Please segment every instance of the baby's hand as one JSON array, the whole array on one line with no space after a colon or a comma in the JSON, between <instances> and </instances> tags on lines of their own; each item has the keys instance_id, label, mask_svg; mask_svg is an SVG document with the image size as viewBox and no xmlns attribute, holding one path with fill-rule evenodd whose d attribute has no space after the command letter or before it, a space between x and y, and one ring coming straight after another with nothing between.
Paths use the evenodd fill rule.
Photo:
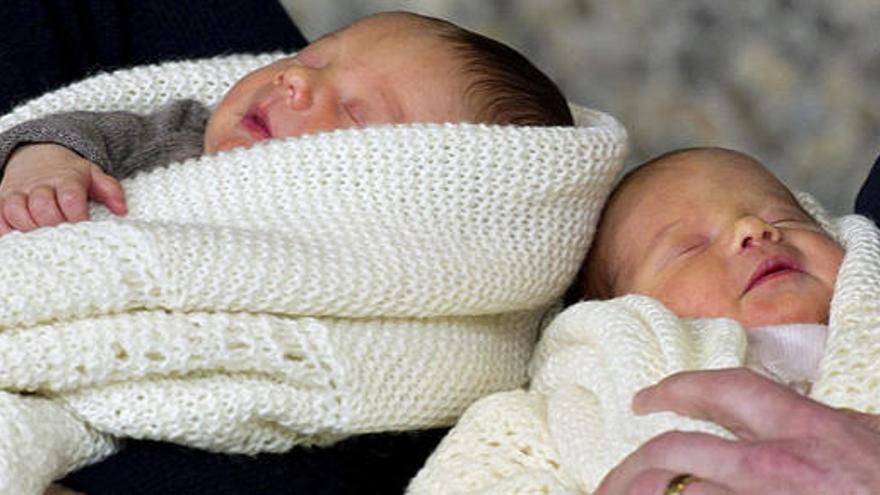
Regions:
<instances>
[{"instance_id":1,"label":"baby's hand","mask_svg":"<svg viewBox=\"0 0 880 495\"><path fill-rule=\"evenodd\" d=\"M65 222L76 222L89 219L88 200L92 199L106 205L111 212L121 215L127 212L123 188L116 179L104 173L98 166L63 146L46 143L22 145L11 156L7 162L4 175L0 184L0 236L14 230L29 231L38 227L55 225Z\"/></svg>"}]
</instances>

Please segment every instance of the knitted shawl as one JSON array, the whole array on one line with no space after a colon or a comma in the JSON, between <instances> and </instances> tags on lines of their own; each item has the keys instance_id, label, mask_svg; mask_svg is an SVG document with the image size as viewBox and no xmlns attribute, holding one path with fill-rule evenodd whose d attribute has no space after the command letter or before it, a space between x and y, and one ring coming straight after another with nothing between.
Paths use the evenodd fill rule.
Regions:
<instances>
[{"instance_id":1,"label":"knitted shawl","mask_svg":"<svg viewBox=\"0 0 880 495\"><path fill-rule=\"evenodd\" d=\"M117 438L129 437L169 441L220 452L251 453L286 450L297 444L325 444L351 434L449 425L478 397L523 385L539 322L573 278L593 232L599 210L620 167L626 133L609 115L577 108L578 127L534 128L461 124L416 124L340 131L271 142L169 166L124 182L130 214L122 219L94 206L92 221L0 237L0 493L40 493L49 481L112 452ZM241 75L275 57L234 56L138 68L94 77L35 100L0 119L0 130L29 118L64 109L145 111L181 97L212 103Z\"/></svg>"},{"instance_id":2,"label":"knitted shawl","mask_svg":"<svg viewBox=\"0 0 880 495\"><path fill-rule=\"evenodd\" d=\"M627 296L613 300L584 302L565 309L547 327L531 364L532 383L529 391L504 392L481 399L468 410L430 458L408 488L414 494L500 493L592 493L607 472L645 441L661 432L673 430L703 431L732 439L731 434L715 424L664 413L636 417L631 410L632 397L637 391L677 371L743 366L746 358L746 335L742 327L731 319L679 319L656 300L643 296ZM880 232L869 219L852 215L841 218L832 227L847 251L837 278L831 310L827 347L810 393L811 397L827 404L874 413L880 412L880 306Z\"/></svg>"}]
</instances>

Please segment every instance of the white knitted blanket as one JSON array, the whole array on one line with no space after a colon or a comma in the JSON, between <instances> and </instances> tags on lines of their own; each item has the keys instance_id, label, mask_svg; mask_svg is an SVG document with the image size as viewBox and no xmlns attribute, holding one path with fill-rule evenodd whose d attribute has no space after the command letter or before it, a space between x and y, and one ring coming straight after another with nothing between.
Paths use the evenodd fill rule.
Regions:
<instances>
[{"instance_id":1,"label":"white knitted blanket","mask_svg":"<svg viewBox=\"0 0 880 495\"><path fill-rule=\"evenodd\" d=\"M676 371L742 366L746 356L746 336L740 325L729 319L682 320L676 317L656 300L642 296L628 296L609 301L580 303L565 310L548 325L531 363L531 389L495 394L478 401L463 416L410 485L411 494L518 493L592 493L607 472L646 440L664 431L677 430L703 431L729 437L730 433L713 424L663 413L640 417L630 411L633 393ZM869 219L849 215L837 221L837 232L847 252L838 277L832 304L827 349L810 395L821 402L874 413L880 412L880 240L880 232Z\"/></svg>"},{"instance_id":2,"label":"white knitted blanket","mask_svg":"<svg viewBox=\"0 0 880 495\"><path fill-rule=\"evenodd\" d=\"M302 443L327 443L355 433L422 428L450 424L478 397L523 385L539 321L574 276L591 236L598 211L621 164L626 134L610 116L580 108L577 128L525 128L473 125L412 125L341 131L274 142L178 164L124 182L130 213L122 219L94 207L92 221L0 237L0 493L39 494L49 481L113 451L115 438L130 437L170 441L216 451L248 453L285 450ZM186 96L214 102L233 80L271 58L240 56L148 67L95 77L41 98L0 119L0 130L28 118L63 109L149 109Z\"/></svg>"}]
</instances>

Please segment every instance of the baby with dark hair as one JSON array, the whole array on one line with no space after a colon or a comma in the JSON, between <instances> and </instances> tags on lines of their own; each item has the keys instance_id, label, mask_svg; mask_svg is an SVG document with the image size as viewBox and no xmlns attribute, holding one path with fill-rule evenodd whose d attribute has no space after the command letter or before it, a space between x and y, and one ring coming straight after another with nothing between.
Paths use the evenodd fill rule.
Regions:
<instances>
[{"instance_id":1,"label":"baby with dark hair","mask_svg":"<svg viewBox=\"0 0 880 495\"><path fill-rule=\"evenodd\" d=\"M340 129L403 123L430 122L434 123L457 122L545 126L571 126L573 121L565 98L551 80L513 48L445 21L410 13L397 12L372 15L322 37L293 56L282 58L245 76L232 87L214 110L192 100L177 101L148 116L122 112L69 112L27 122L0 135L0 162L4 166L0 194L0 234L88 219L87 200L102 202L114 213L126 213L124 193L117 179L180 160L252 145L262 141Z\"/></svg>"}]
</instances>

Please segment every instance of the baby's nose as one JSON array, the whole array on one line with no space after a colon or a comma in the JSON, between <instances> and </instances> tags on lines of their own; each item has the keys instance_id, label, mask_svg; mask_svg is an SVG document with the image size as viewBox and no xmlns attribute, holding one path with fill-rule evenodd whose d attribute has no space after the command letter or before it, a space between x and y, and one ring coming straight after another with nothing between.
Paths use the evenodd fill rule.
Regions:
<instances>
[{"instance_id":1,"label":"baby's nose","mask_svg":"<svg viewBox=\"0 0 880 495\"><path fill-rule=\"evenodd\" d=\"M311 106L312 100L312 76L307 68L296 66L291 66L279 72L274 81L275 85L281 88L284 93L285 100L290 108L299 111L305 110Z\"/></svg>"},{"instance_id":2,"label":"baby's nose","mask_svg":"<svg viewBox=\"0 0 880 495\"><path fill-rule=\"evenodd\" d=\"M778 228L760 218L749 215L741 218L734 224L734 246L737 251L740 251L769 242L774 243L781 241L781 233Z\"/></svg>"}]
</instances>

